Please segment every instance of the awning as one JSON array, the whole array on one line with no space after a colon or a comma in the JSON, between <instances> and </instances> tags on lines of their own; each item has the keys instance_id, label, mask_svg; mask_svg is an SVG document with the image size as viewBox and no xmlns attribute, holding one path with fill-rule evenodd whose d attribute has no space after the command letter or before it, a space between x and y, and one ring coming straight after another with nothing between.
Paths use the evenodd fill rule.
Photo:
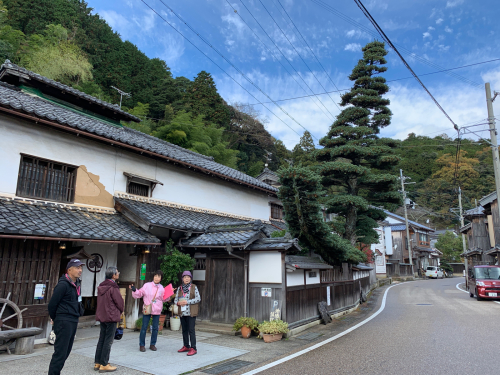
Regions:
<instances>
[{"instance_id":1,"label":"awning","mask_svg":"<svg viewBox=\"0 0 500 375\"><path fill-rule=\"evenodd\" d=\"M319 257L313 257L290 255L285 255L285 262L286 266L290 269L333 269L333 266L327 264Z\"/></svg>"},{"instance_id":2,"label":"awning","mask_svg":"<svg viewBox=\"0 0 500 375\"><path fill-rule=\"evenodd\" d=\"M39 201L29 199L7 198L0 198L0 237L41 239L46 240L57 240L114 243L112 242L149 245L159 245L161 240L131 223L119 214L114 212L102 212L78 206Z\"/></svg>"}]
</instances>

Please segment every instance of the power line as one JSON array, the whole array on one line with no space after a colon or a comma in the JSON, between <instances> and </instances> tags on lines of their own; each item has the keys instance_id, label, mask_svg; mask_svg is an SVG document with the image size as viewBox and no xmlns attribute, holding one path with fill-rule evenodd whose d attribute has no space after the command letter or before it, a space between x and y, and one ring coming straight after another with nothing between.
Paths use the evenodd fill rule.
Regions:
<instances>
[{"instance_id":1,"label":"power line","mask_svg":"<svg viewBox=\"0 0 500 375\"><path fill-rule=\"evenodd\" d=\"M436 74L449 71L455 70L482 64L498 61L500 61L500 58L476 63L447 69L437 71L423 74L419 74L419 77ZM350 87L345 89L341 89L319 93L318 93L313 96L325 95L330 93L341 92L350 90ZM313 95L307 95L305 96L295 97L276 100L277 102L293 100L305 98L312 96ZM390 80L387 80L386 83L399 81L408 79L412 79L415 77L412 76ZM261 103L249 104L252 105L257 105ZM273 103L271 102L262 102L265 103Z\"/></svg>"},{"instance_id":2,"label":"power line","mask_svg":"<svg viewBox=\"0 0 500 375\"><path fill-rule=\"evenodd\" d=\"M205 53L178 30L168 21L163 17L154 9L145 2L145 0L140 0L158 16L171 27L187 41L193 46L200 52L215 65L224 73L237 84L262 105L272 114L277 118L295 133L300 136L298 132L285 122L263 103L262 103L252 94L237 81L219 65ZM293 118L277 104L274 104L279 108L286 114L293 119ZM306 130L304 127L295 120L300 126ZM265 96L272 100L266 93Z\"/></svg>"},{"instance_id":3,"label":"power line","mask_svg":"<svg viewBox=\"0 0 500 375\"><path fill-rule=\"evenodd\" d=\"M274 18L271 13L267 8L262 1L263 0L259 0L259 1L273 21L277 26L281 32L285 37L295 52L299 57L311 73L316 80L320 85L322 87L323 91L327 91L326 90L323 85L301 55L297 50L286 34ZM335 105L339 111L341 111L339 107L331 97L330 94L329 96L331 100Z\"/></svg>"},{"instance_id":4,"label":"power line","mask_svg":"<svg viewBox=\"0 0 500 375\"><path fill-rule=\"evenodd\" d=\"M301 124L278 104L268 95L244 73L237 67L216 48L198 32L178 14L169 6L162 0L159 1L168 9L182 22L194 33L207 45L211 48L221 57L229 64L248 82L252 85L265 96L270 100L284 113L305 130L309 131ZM312 136L317 139L313 134Z\"/></svg>"},{"instance_id":5,"label":"power line","mask_svg":"<svg viewBox=\"0 0 500 375\"><path fill-rule=\"evenodd\" d=\"M303 91L307 93L307 92L298 81L292 73L291 73L274 53L261 39L241 15L228 0L225 2L232 8L234 12L245 24L259 41L271 54L276 60L292 78ZM306 95L309 96L317 96L311 88L307 84L302 78L291 64L286 58L282 52L283 56L301 79L302 79L311 92L313 92L313 95ZM323 113L326 117L330 118L326 112L314 101L314 103ZM281 51L275 44L275 45L281 53ZM269 35L268 36L272 42L273 42ZM271 101L266 103L272 103Z\"/></svg>"},{"instance_id":6,"label":"power line","mask_svg":"<svg viewBox=\"0 0 500 375\"><path fill-rule=\"evenodd\" d=\"M326 10L334 14L345 21L373 36L378 37L377 33L375 33L370 29L359 23L353 19L334 8L327 4L323 1L319 0L310 0L321 7ZM442 67L406 49L404 46L398 45L398 47L411 57L427 65L434 67L438 69L443 69ZM481 84L470 80L457 74L451 73L446 73L451 76L463 82L471 85L475 87L480 87Z\"/></svg>"},{"instance_id":7,"label":"power line","mask_svg":"<svg viewBox=\"0 0 500 375\"><path fill-rule=\"evenodd\" d=\"M396 53L400 58L403 63L428 94L432 99L436 105L449 120L453 125L458 132L460 130L456 124L446 112L426 87L410 66L403 57L375 20L368 11L360 0L354 0L355 2L368 19L379 33L382 38Z\"/></svg>"}]
</instances>

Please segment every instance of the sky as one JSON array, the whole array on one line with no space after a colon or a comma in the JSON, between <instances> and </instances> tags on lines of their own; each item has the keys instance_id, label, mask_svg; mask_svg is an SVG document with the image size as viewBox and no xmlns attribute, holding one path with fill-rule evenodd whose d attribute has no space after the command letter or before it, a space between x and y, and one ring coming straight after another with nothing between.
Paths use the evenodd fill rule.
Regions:
<instances>
[{"instance_id":1,"label":"sky","mask_svg":"<svg viewBox=\"0 0 500 375\"><path fill-rule=\"evenodd\" d=\"M174 75L193 79L202 69L212 74L220 94L230 104L238 102L253 104L267 122L267 130L291 149L306 129L311 132L316 142L324 136L340 111L340 93L353 86L348 76L362 55L361 46L380 37L353 0L106 0L88 0L88 4L125 40L129 40L148 56L164 59ZM467 128L467 138L489 137L484 83L490 81L492 89L500 91L500 9L494 0L428 0L412 1L390 0L362 0L367 9L439 103L458 126L480 125ZM457 134L453 126L403 64L395 52L389 49L386 77L390 90L386 97L391 101L392 123L381 131L381 136L404 139L411 133L433 137L442 134L455 138ZM500 119L500 95L494 103L495 116ZM434 72L463 67L445 72Z\"/></svg>"}]
</instances>

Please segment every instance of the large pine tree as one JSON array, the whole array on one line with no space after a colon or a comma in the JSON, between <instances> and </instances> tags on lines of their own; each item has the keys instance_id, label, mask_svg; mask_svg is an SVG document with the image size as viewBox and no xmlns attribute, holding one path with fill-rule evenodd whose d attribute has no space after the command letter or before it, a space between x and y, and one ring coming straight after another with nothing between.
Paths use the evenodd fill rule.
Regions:
<instances>
[{"instance_id":1,"label":"large pine tree","mask_svg":"<svg viewBox=\"0 0 500 375\"><path fill-rule=\"evenodd\" d=\"M378 75L387 70L384 56L388 54L382 42L374 41L363 47L363 57L354 68L349 78L354 84L351 90L342 95L341 106L345 107L332 125L326 136L319 141L324 148L315 152L320 165L318 171L323 176L322 183L330 192L325 201L329 212L338 214L341 223L339 232L354 245L359 242L367 244L375 242L378 238L373 228L377 227L377 221L385 217L382 210L375 207L392 203L399 203L401 197L397 191L397 177L387 172L399 161L399 157L393 154L398 141L378 137L380 130L390 124L392 114L388 107L390 101L382 96L389 91L385 78ZM337 194L331 194L335 188Z\"/></svg>"}]
</instances>

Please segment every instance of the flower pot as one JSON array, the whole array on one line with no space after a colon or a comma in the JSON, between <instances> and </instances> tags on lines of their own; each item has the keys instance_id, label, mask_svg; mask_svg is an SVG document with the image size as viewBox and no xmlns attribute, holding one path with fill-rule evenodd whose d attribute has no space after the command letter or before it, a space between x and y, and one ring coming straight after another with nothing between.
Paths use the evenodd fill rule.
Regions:
<instances>
[{"instance_id":1,"label":"flower pot","mask_svg":"<svg viewBox=\"0 0 500 375\"><path fill-rule=\"evenodd\" d=\"M179 330L181 325L180 320L178 317L177 319L172 317L170 319L170 329L173 331L177 331Z\"/></svg>"},{"instance_id":2,"label":"flower pot","mask_svg":"<svg viewBox=\"0 0 500 375\"><path fill-rule=\"evenodd\" d=\"M283 335L282 333L278 334L267 334L261 333L261 334L263 338L264 342L268 343L281 340Z\"/></svg>"},{"instance_id":3,"label":"flower pot","mask_svg":"<svg viewBox=\"0 0 500 375\"><path fill-rule=\"evenodd\" d=\"M246 326L243 326L241 329L241 333L243 338L250 338L252 330Z\"/></svg>"},{"instance_id":4,"label":"flower pot","mask_svg":"<svg viewBox=\"0 0 500 375\"><path fill-rule=\"evenodd\" d=\"M160 315L159 322L159 331L160 333L163 329L165 323L166 315Z\"/></svg>"}]
</instances>

